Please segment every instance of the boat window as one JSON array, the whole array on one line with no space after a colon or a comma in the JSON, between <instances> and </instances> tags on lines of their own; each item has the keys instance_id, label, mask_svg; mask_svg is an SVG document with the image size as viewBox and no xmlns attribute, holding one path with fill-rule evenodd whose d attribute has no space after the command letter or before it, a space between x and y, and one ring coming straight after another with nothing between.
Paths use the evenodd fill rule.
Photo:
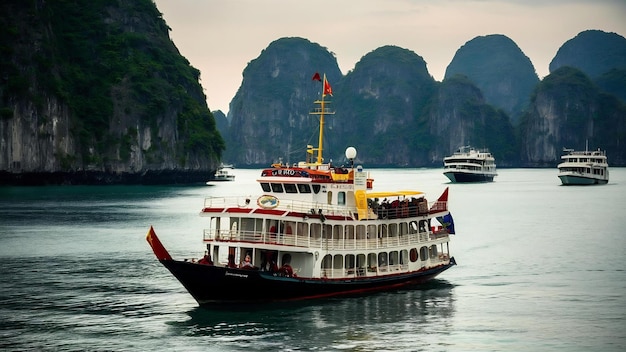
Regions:
<instances>
[{"instance_id":1,"label":"boat window","mask_svg":"<svg viewBox=\"0 0 626 352\"><path fill-rule=\"evenodd\" d=\"M410 251L410 258L411 262L416 262L418 259L418 252L416 248L412 248Z\"/></svg>"},{"instance_id":2,"label":"boat window","mask_svg":"<svg viewBox=\"0 0 626 352\"><path fill-rule=\"evenodd\" d=\"M328 191L327 194L327 204L331 205L332 203L333 195L332 191Z\"/></svg>"},{"instance_id":3,"label":"boat window","mask_svg":"<svg viewBox=\"0 0 626 352\"><path fill-rule=\"evenodd\" d=\"M354 233L355 235L355 230L354 225L346 225L345 228L344 232L345 234L345 239L353 239L355 238Z\"/></svg>"},{"instance_id":4,"label":"boat window","mask_svg":"<svg viewBox=\"0 0 626 352\"><path fill-rule=\"evenodd\" d=\"M310 235L311 239L315 240L319 240L321 237L321 224L317 223L312 223L310 227L310 231L311 231Z\"/></svg>"},{"instance_id":5,"label":"boat window","mask_svg":"<svg viewBox=\"0 0 626 352\"><path fill-rule=\"evenodd\" d=\"M283 193L283 189L282 184L278 183L271 183L271 187L273 192L278 193Z\"/></svg>"},{"instance_id":6,"label":"boat window","mask_svg":"<svg viewBox=\"0 0 626 352\"><path fill-rule=\"evenodd\" d=\"M366 230L365 225L357 225L356 228L356 238L359 239L366 239Z\"/></svg>"},{"instance_id":7,"label":"boat window","mask_svg":"<svg viewBox=\"0 0 626 352\"><path fill-rule=\"evenodd\" d=\"M377 237L377 233L376 229L377 229L376 225L367 225L367 239L374 239Z\"/></svg>"},{"instance_id":8,"label":"boat window","mask_svg":"<svg viewBox=\"0 0 626 352\"><path fill-rule=\"evenodd\" d=\"M383 224L379 226L379 232L378 237L380 238L387 237L387 225L385 224Z\"/></svg>"},{"instance_id":9,"label":"boat window","mask_svg":"<svg viewBox=\"0 0 626 352\"><path fill-rule=\"evenodd\" d=\"M255 229L254 231L258 233L262 231L264 227L263 226L263 219L256 219L255 222Z\"/></svg>"},{"instance_id":10,"label":"boat window","mask_svg":"<svg viewBox=\"0 0 626 352\"><path fill-rule=\"evenodd\" d=\"M324 226L323 224L323 238L328 239L332 238L332 225L325 224Z\"/></svg>"},{"instance_id":11,"label":"boat window","mask_svg":"<svg viewBox=\"0 0 626 352\"><path fill-rule=\"evenodd\" d=\"M347 254L345 257L345 268L347 269L351 269L355 268L355 255L353 254Z\"/></svg>"},{"instance_id":12,"label":"boat window","mask_svg":"<svg viewBox=\"0 0 626 352\"><path fill-rule=\"evenodd\" d=\"M436 245L432 245L430 248L430 257L431 259L437 257L438 251L437 252L437 247Z\"/></svg>"},{"instance_id":13,"label":"boat window","mask_svg":"<svg viewBox=\"0 0 626 352\"><path fill-rule=\"evenodd\" d=\"M408 224L405 222L399 224L400 226L400 230L399 234L401 235L405 235L408 234Z\"/></svg>"},{"instance_id":14,"label":"boat window","mask_svg":"<svg viewBox=\"0 0 626 352\"><path fill-rule=\"evenodd\" d=\"M256 223L255 219L249 218L241 218L239 229L244 236L253 234L255 231L255 227Z\"/></svg>"},{"instance_id":15,"label":"boat window","mask_svg":"<svg viewBox=\"0 0 626 352\"><path fill-rule=\"evenodd\" d=\"M305 222L298 222L297 225L297 235L300 236L308 236L308 234L309 224Z\"/></svg>"},{"instance_id":16,"label":"boat window","mask_svg":"<svg viewBox=\"0 0 626 352\"><path fill-rule=\"evenodd\" d=\"M328 255L325 255L321 263L322 270L323 269L328 269L332 268L332 257L330 254L326 254Z\"/></svg>"},{"instance_id":17,"label":"boat window","mask_svg":"<svg viewBox=\"0 0 626 352\"><path fill-rule=\"evenodd\" d=\"M343 256L339 254L337 254L334 256L333 265L333 269L342 269L344 264L343 261Z\"/></svg>"},{"instance_id":18,"label":"boat window","mask_svg":"<svg viewBox=\"0 0 626 352\"><path fill-rule=\"evenodd\" d=\"M378 266L380 267L387 266L388 260L388 254L385 252L380 252L378 255Z\"/></svg>"},{"instance_id":19,"label":"boat window","mask_svg":"<svg viewBox=\"0 0 626 352\"><path fill-rule=\"evenodd\" d=\"M317 194L320 192L321 186L318 184L314 184L313 186L312 184L313 191L316 195Z\"/></svg>"},{"instance_id":20,"label":"boat window","mask_svg":"<svg viewBox=\"0 0 626 352\"><path fill-rule=\"evenodd\" d=\"M311 193L311 189L309 185L307 184L297 184L297 186L299 193Z\"/></svg>"},{"instance_id":21,"label":"boat window","mask_svg":"<svg viewBox=\"0 0 626 352\"><path fill-rule=\"evenodd\" d=\"M288 193L297 193L297 189L295 184L287 183L285 183L284 186L285 192Z\"/></svg>"},{"instance_id":22,"label":"boat window","mask_svg":"<svg viewBox=\"0 0 626 352\"><path fill-rule=\"evenodd\" d=\"M398 231L397 224L393 223L391 224L389 224L389 237L394 237L398 235Z\"/></svg>"},{"instance_id":23,"label":"boat window","mask_svg":"<svg viewBox=\"0 0 626 352\"><path fill-rule=\"evenodd\" d=\"M364 268L366 265L366 261L365 254L358 254L356 258L356 267L360 268Z\"/></svg>"},{"instance_id":24,"label":"boat window","mask_svg":"<svg viewBox=\"0 0 626 352\"><path fill-rule=\"evenodd\" d=\"M333 239L337 240L341 240L342 238L343 229L342 225L337 225L333 226Z\"/></svg>"},{"instance_id":25,"label":"boat window","mask_svg":"<svg viewBox=\"0 0 626 352\"><path fill-rule=\"evenodd\" d=\"M399 264L399 256L398 251L393 251L389 253L389 265L395 265Z\"/></svg>"},{"instance_id":26,"label":"boat window","mask_svg":"<svg viewBox=\"0 0 626 352\"><path fill-rule=\"evenodd\" d=\"M374 253L369 253L368 256L367 260L367 264L369 268L376 268L377 266L377 255Z\"/></svg>"},{"instance_id":27,"label":"boat window","mask_svg":"<svg viewBox=\"0 0 626 352\"><path fill-rule=\"evenodd\" d=\"M428 255L428 248L425 246L424 246L420 248L420 257L422 261L426 261L427 260L429 256Z\"/></svg>"},{"instance_id":28,"label":"boat window","mask_svg":"<svg viewBox=\"0 0 626 352\"><path fill-rule=\"evenodd\" d=\"M338 192L338 205L345 205L346 203L346 196L345 192Z\"/></svg>"},{"instance_id":29,"label":"boat window","mask_svg":"<svg viewBox=\"0 0 626 352\"><path fill-rule=\"evenodd\" d=\"M418 232L418 228L417 223L416 221L411 221L410 224L410 233L412 233L413 234Z\"/></svg>"},{"instance_id":30,"label":"boat window","mask_svg":"<svg viewBox=\"0 0 626 352\"><path fill-rule=\"evenodd\" d=\"M408 263L408 252L407 250L403 250L399 252L400 255L399 264L404 265Z\"/></svg>"},{"instance_id":31,"label":"boat window","mask_svg":"<svg viewBox=\"0 0 626 352\"><path fill-rule=\"evenodd\" d=\"M264 192L271 192L271 189L269 183L261 183L261 187Z\"/></svg>"},{"instance_id":32,"label":"boat window","mask_svg":"<svg viewBox=\"0 0 626 352\"><path fill-rule=\"evenodd\" d=\"M293 233L294 222L288 221L286 221L284 225L284 234L288 235L292 235Z\"/></svg>"}]
</instances>

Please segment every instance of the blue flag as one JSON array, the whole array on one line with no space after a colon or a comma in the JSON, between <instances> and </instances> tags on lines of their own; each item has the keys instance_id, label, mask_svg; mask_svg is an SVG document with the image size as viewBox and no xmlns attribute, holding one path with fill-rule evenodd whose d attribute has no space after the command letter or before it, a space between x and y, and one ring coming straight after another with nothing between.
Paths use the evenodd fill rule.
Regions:
<instances>
[{"instance_id":1,"label":"blue flag","mask_svg":"<svg viewBox=\"0 0 626 352\"><path fill-rule=\"evenodd\" d=\"M437 219L442 225L445 230L450 234L455 234L454 226L454 222L451 214L449 213L441 217L437 217Z\"/></svg>"}]
</instances>

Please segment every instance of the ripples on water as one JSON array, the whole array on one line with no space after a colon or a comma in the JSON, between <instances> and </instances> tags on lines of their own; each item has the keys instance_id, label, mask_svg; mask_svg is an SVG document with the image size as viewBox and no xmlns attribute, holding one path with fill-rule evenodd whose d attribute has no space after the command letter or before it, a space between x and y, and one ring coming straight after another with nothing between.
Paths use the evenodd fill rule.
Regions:
<instances>
[{"instance_id":1,"label":"ripples on water","mask_svg":"<svg viewBox=\"0 0 626 352\"><path fill-rule=\"evenodd\" d=\"M202 254L201 235L205 220L197 216L204 197L215 194L255 194L256 170L236 170L238 181L215 186L167 187L132 186L0 188L0 350L106 350L263 351L268 350L361 351L624 351L626 343L623 327L626 320L626 241L623 211L626 207L626 169L612 169L610 185L595 187L561 187L553 170L502 170L493 184L447 185L439 170L377 170L376 186L395 186L391 173L426 193L431 201L448 185L458 235L452 238L451 250L459 265L443 273L440 278L418 289L301 303L249 306L236 310L222 307L200 308L179 283L154 259L144 237L151 224L175 258Z\"/></svg>"},{"instance_id":2,"label":"ripples on water","mask_svg":"<svg viewBox=\"0 0 626 352\"><path fill-rule=\"evenodd\" d=\"M207 350L385 350L391 343L396 350L432 345L429 336L451 328L449 319L454 311L453 286L439 279L422 288L346 299L321 300L313 304L307 303L274 304L236 309L200 308L162 268L158 262L142 259L125 258L124 254L110 254L115 258L104 262L100 256L77 259L66 257L45 257L19 261L4 259L0 261L3 280L0 309L4 319L0 324L1 348L9 350L93 350L156 350L164 349Z\"/></svg>"}]
</instances>

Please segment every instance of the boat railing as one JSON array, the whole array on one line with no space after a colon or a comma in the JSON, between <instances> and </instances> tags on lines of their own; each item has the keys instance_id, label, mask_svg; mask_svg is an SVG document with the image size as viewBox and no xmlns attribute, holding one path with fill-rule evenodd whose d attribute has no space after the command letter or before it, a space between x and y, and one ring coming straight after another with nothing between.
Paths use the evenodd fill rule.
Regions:
<instances>
[{"instance_id":1,"label":"boat railing","mask_svg":"<svg viewBox=\"0 0 626 352\"><path fill-rule=\"evenodd\" d=\"M395 236L377 238L349 239L343 239L314 237L292 234L278 234L266 232L235 230L223 230L205 229L203 235L204 241L210 242L214 241L233 242L241 242L259 244L282 245L297 247L327 250L377 250L382 248L405 247L411 245L416 245L435 240L447 239L449 235L446 231L413 233Z\"/></svg>"},{"instance_id":2,"label":"boat railing","mask_svg":"<svg viewBox=\"0 0 626 352\"><path fill-rule=\"evenodd\" d=\"M308 214L319 214L338 216L352 217L358 212L356 207L330 205L325 203L300 201L301 200L280 199L275 207L265 207L274 210L289 212L298 212ZM239 208L244 209L248 208L251 212L257 205L252 203L252 197L206 197L204 203L204 210L214 208Z\"/></svg>"},{"instance_id":3,"label":"boat railing","mask_svg":"<svg viewBox=\"0 0 626 352\"><path fill-rule=\"evenodd\" d=\"M268 208L276 211L293 212L318 216L323 214L325 216L341 216L353 219L356 219L358 212L356 207L334 205L318 202L309 202L297 200L281 199L276 206ZM419 205L398 206L384 207L380 205L376 208L368 207L368 213L373 214L366 219L374 220L380 217L390 219L401 218L405 218L418 215L428 215L428 209L431 209L438 201L423 203L427 206L421 209ZM211 212L210 209L218 209L219 212L229 208L238 208L237 213L245 212L248 208L250 213L256 208L256 204L252 204L251 197L209 197L205 199L203 212Z\"/></svg>"},{"instance_id":4,"label":"boat railing","mask_svg":"<svg viewBox=\"0 0 626 352\"><path fill-rule=\"evenodd\" d=\"M606 156L606 151L599 150L591 151L574 151L570 149L564 149L564 152L567 152L567 155L572 155L591 156Z\"/></svg>"}]
</instances>

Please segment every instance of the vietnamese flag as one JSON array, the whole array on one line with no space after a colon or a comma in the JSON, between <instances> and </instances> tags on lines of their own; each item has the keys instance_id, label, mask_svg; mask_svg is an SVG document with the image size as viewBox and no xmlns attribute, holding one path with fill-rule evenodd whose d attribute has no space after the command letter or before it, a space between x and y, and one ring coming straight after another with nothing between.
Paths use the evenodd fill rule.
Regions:
<instances>
[{"instance_id":1,"label":"vietnamese flag","mask_svg":"<svg viewBox=\"0 0 626 352\"><path fill-rule=\"evenodd\" d=\"M326 79L325 75L324 78L324 85L323 96L328 95L332 96L332 89L330 85Z\"/></svg>"}]
</instances>

